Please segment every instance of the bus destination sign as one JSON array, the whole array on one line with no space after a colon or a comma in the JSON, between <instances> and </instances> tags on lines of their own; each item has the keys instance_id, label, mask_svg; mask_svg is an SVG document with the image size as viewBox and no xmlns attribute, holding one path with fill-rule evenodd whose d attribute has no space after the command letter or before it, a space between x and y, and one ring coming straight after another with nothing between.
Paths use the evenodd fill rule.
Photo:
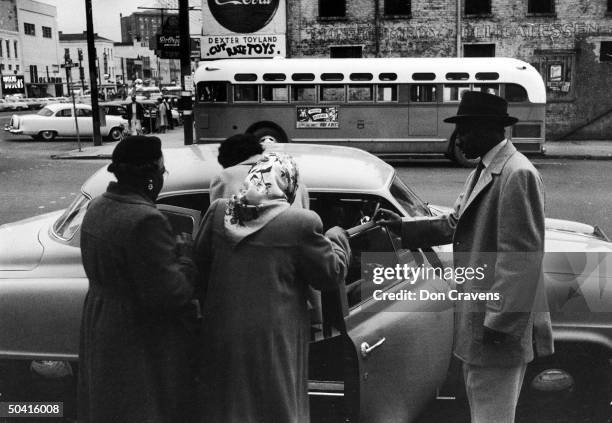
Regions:
<instances>
[{"instance_id":1,"label":"bus destination sign","mask_svg":"<svg viewBox=\"0 0 612 423\"><path fill-rule=\"evenodd\" d=\"M297 116L296 123L296 128L339 128L339 106L312 107L298 106L296 109Z\"/></svg>"}]
</instances>

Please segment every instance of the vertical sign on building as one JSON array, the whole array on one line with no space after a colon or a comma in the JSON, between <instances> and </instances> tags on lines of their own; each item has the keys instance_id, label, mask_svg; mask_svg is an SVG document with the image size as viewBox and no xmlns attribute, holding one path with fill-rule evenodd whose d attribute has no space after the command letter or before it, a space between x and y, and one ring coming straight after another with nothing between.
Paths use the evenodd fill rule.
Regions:
<instances>
[{"instance_id":1,"label":"vertical sign on building","mask_svg":"<svg viewBox=\"0 0 612 423\"><path fill-rule=\"evenodd\" d=\"M201 59L286 57L286 7L285 0L202 0L203 25L204 31L201 43Z\"/></svg>"}]
</instances>

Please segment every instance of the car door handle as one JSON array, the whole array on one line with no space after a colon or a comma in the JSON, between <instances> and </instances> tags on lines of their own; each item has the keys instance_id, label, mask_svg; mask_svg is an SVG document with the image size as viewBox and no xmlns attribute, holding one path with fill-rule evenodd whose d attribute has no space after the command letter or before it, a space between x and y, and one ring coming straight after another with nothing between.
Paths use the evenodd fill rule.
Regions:
<instances>
[{"instance_id":1,"label":"car door handle","mask_svg":"<svg viewBox=\"0 0 612 423\"><path fill-rule=\"evenodd\" d=\"M386 341L386 340L385 336L377 342L371 346L366 342L363 342L360 347L362 358L366 358L370 352L379 347Z\"/></svg>"}]
</instances>

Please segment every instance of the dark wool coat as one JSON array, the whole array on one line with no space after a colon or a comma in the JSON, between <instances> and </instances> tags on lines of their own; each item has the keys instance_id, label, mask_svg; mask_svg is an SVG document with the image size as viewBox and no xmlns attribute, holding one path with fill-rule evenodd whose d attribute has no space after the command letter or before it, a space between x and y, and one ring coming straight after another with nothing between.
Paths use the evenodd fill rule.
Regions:
<instances>
[{"instance_id":1,"label":"dark wool coat","mask_svg":"<svg viewBox=\"0 0 612 423\"><path fill-rule=\"evenodd\" d=\"M83 263L90 285L84 304L81 329L78 398L79 423L138 422L142 423L183 422L187 408L188 392L194 392L190 384L192 370L188 365L189 342L193 337L187 329L188 310L193 294L192 283L196 269L190 258L178 256L169 222L150 200L137 193L112 182L106 193L91 202L84 218L81 231L81 247Z\"/></svg>"},{"instance_id":2,"label":"dark wool coat","mask_svg":"<svg viewBox=\"0 0 612 423\"><path fill-rule=\"evenodd\" d=\"M347 237L339 231L328 231L329 239L323 235L321 219L312 211L292 207L287 209L272 220L262 229L244 239L233 248L224 235L224 215L227 201L220 199L211 204L196 240L195 258L206 289L203 309L204 315L201 339L200 368L201 393L197 401L201 408L200 423L292 423L309 422L308 390L307 385L309 322L307 303L308 283L319 289L331 289L343 282L350 255Z\"/></svg>"}]
</instances>

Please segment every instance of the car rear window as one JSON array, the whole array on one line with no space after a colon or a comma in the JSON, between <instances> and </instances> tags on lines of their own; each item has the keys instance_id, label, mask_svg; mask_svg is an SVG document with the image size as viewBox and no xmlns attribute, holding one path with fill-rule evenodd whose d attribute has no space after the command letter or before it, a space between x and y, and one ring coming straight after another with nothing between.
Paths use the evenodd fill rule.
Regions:
<instances>
[{"instance_id":1,"label":"car rear window","mask_svg":"<svg viewBox=\"0 0 612 423\"><path fill-rule=\"evenodd\" d=\"M67 241L73 238L73 237L80 227L89 203L90 199L84 195L80 194L66 210L56 221L53 226L53 233L61 239Z\"/></svg>"},{"instance_id":2,"label":"car rear window","mask_svg":"<svg viewBox=\"0 0 612 423\"><path fill-rule=\"evenodd\" d=\"M53 115L53 111L47 107L45 107L41 109L37 114L43 116L51 116Z\"/></svg>"}]
</instances>

